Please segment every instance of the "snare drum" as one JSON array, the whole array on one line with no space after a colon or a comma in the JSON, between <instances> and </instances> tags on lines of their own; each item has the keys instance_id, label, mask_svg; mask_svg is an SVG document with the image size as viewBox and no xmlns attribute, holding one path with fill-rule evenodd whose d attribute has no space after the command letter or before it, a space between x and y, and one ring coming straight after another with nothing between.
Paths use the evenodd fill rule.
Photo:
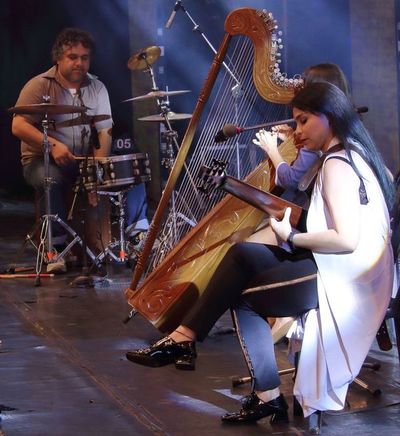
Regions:
<instances>
[{"instance_id":1,"label":"snare drum","mask_svg":"<svg viewBox=\"0 0 400 436\"><path fill-rule=\"evenodd\" d=\"M117 156L113 156L82 161L79 166L83 185L88 190L120 190L121 187L138 184L142 182L146 182L151 180L151 174L150 165L147 152Z\"/></svg>"}]
</instances>

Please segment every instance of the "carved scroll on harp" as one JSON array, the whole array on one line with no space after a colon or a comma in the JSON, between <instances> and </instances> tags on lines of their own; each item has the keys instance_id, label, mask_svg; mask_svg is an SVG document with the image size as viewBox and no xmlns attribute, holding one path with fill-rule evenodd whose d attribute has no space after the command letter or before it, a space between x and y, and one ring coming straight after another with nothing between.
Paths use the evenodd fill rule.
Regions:
<instances>
[{"instance_id":1,"label":"carved scroll on harp","mask_svg":"<svg viewBox=\"0 0 400 436\"><path fill-rule=\"evenodd\" d=\"M256 228L264 217L263 213L228 195L207 210L200 210L198 215L192 217L193 208L188 212L187 204L200 203L197 199L198 192L190 192L184 199L180 213L197 224L184 233L177 244L171 244L171 248L162 260L152 268L141 284L136 288L143 273L145 263L149 257L171 195L194 137L196 127L215 82L219 70L229 46L233 35L243 35L244 44L248 43L253 46L254 58L252 71L239 63L234 64L233 72L240 78L244 96L238 106L242 124L258 124L249 110L258 105L259 98L277 103L287 103L292 97L298 82L281 80L277 69L273 51L274 45L273 39L276 24L270 14L246 8L233 11L227 18L225 26L226 33L220 46L200 95L160 202L156 211L130 286L125 292L129 304L162 331L168 331L178 324L185 313L197 300L223 256L233 243L246 239ZM215 122L217 115L223 112L219 106L212 105L199 137L197 144L193 147L189 166L196 175L206 153L221 154L224 147L236 156L238 168L248 183L265 190L273 189L275 172L268 160L260 163L260 159L250 163L248 168L243 168L243 161L254 151L249 136L243 146L229 141L223 146L212 148L214 134L227 119ZM290 138L281 147L281 153L288 162L292 161L297 153ZM228 75L228 88L235 84ZM227 107L232 111L232 103L228 101ZM180 185L177 197L184 191ZM217 94L214 101L221 104ZM248 55L250 48L242 51ZM279 119L288 117L275 115ZM205 123L210 119L210 127ZM169 227L164 224L163 231Z\"/></svg>"},{"instance_id":2,"label":"carved scroll on harp","mask_svg":"<svg viewBox=\"0 0 400 436\"><path fill-rule=\"evenodd\" d=\"M272 13L264 11L259 11L248 9L238 9L230 14L227 18L225 24L225 29L230 35L245 34L252 40L254 49L253 76L254 84L259 94L265 99L272 102L281 103L289 103L293 97L293 91L303 84L300 76L289 79L280 72L278 55L281 45L281 41L279 32L274 32L277 28L276 20L274 20Z\"/></svg>"}]
</instances>

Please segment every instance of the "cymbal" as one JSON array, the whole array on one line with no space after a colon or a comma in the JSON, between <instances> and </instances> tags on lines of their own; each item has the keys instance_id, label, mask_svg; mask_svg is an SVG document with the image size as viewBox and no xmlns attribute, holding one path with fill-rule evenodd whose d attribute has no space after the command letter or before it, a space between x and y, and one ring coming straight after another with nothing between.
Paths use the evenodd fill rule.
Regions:
<instances>
[{"instance_id":1,"label":"cymbal","mask_svg":"<svg viewBox=\"0 0 400 436\"><path fill-rule=\"evenodd\" d=\"M152 91L146 94L132 98L122 101L125 102L134 101L138 101L155 98L162 98L168 96L172 96L187 93L192 91L188 90L168 91L163 91L159 90L157 91Z\"/></svg>"},{"instance_id":2,"label":"cymbal","mask_svg":"<svg viewBox=\"0 0 400 436\"><path fill-rule=\"evenodd\" d=\"M131 56L128 61L127 65L130 70L141 70L146 68L150 65L154 63L159 57L161 53L161 48L157 46L150 46L142 49L137 53Z\"/></svg>"},{"instance_id":3,"label":"cymbal","mask_svg":"<svg viewBox=\"0 0 400 436\"><path fill-rule=\"evenodd\" d=\"M88 108L84 106L62 105L53 104L47 103L41 103L39 104L33 104L17 106L7 109L7 111L16 114L39 114L43 115L48 114L60 114L81 113L85 112Z\"/></svg>"},{"instance_id":4,"label":"cymbal","mask_svg":"<svg viewBox=\"0 0 400 436\"><path fill-rule=\"evenodd\" d=\"M91 125L98 122L110 119L111 117L110 115L102 114L92 116L86 115L88 114L83 114L81 115L76 117L70 120L67 120L56 123L55 125L57 128L62 127L68 127L80 125Z\"/></svg>"},{"instance_id":5,"label":"cymbal","mask_svg":"<svg viewBox=\"0 0 400 436\"><path fill-rule=\"evenodd\" d=\"M189 119L192 117L192 114L186 114L184 113L180 114L171 111L167 113L167 119L170 121L176 121L180 120ZM161 122L165 121L165 119L163 115L159 114L160 115L152 115L144 117L139 118L137 119L141 121L156 122Z\"/></svg>"}]
</instances>

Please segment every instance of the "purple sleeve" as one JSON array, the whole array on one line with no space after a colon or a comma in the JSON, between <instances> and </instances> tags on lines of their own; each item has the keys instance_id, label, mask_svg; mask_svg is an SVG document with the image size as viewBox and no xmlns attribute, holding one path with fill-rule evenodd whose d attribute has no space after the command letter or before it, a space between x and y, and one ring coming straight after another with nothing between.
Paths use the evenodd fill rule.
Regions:
<instances>
[{"instance_id":1,"label":"purple sleeve","mask_svg":"<svg viewBox=\"0 0 400 436\"><path fill-rule=\"evenodd\" d=\"M276 183L277 185L287 189L296 189L301 178L312 165L318 158L318 154L312 151L310 151L304 148L300 148L299 152L297 157L291 166L285 162L278 165L276 179Z\"/></svg>"}]
</instances>

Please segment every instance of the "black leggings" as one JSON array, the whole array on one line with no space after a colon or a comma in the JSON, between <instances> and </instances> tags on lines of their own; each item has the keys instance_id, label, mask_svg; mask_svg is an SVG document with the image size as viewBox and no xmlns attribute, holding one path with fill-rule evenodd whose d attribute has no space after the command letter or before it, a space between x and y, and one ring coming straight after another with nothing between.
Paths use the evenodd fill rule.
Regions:
<instances>
[{"instance_id":1,"label":"black leggings","mask_svg":"<svg viewBox=\"0 0 400 436\"><path fill-rule=\"evenodd\" d=\"M296 316L318 306L315 277L302 282L289 282L291 280L315 274L317 269L311 253L307 250L299 250L293 254L279 247L248 242L244 242L233 245L224 257L197 303L185 317L181 323L194 331L198 340L202 341L219 318L228 308L234 309L244 301L249 304L256 313L263 317L269 317ZM261 285L274 284L286 282L284 286L273 287L266 291L252 292L242 296L243 290Z\"/></svg>"}]
</instances>

